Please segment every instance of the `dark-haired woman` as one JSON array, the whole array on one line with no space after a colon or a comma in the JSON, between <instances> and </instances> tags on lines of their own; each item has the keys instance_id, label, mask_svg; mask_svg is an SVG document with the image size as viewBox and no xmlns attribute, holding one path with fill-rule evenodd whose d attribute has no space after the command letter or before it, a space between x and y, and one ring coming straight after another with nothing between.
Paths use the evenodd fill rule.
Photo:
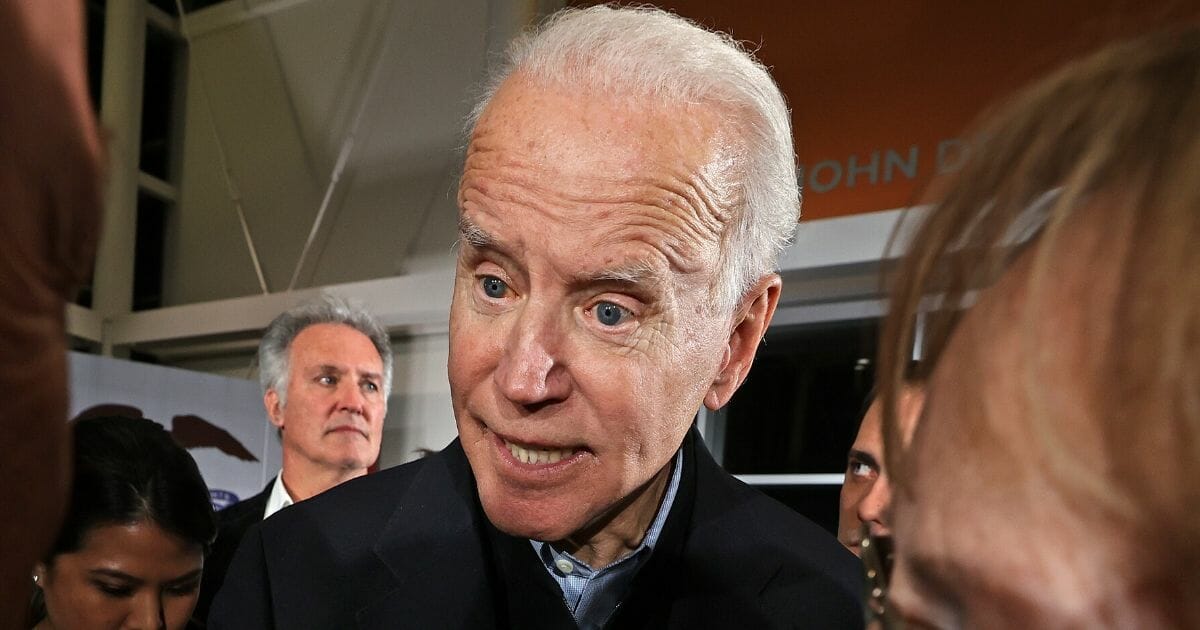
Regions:
<instances>
[{"instance_id":1,"label":"dark-haired woman","mask_svg":"<svg viewBox=\"0 0 1200 630\"><path fill-rule=\"evenodd\" d=\"M66 519L51 551L36 567L33 577L36 588L32 621L36 629L185 628L196 602L205 553L217 533L208 491L194 461L160 425L145 419L111 417L80 420L71 425L75 445L72 495Z\"/></svg>"}]
</instances>

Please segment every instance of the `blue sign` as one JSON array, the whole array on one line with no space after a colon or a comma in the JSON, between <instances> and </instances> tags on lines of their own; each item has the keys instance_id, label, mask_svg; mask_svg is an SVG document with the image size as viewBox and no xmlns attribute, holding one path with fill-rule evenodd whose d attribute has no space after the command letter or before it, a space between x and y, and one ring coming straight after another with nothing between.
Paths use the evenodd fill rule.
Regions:
<instances>
[{"instance_id":1,"label":"blue sign","mask_svg":"<svg viewBox=\"0 0 1200 630\"><path fill-rule=\"evenodd\" d=\"M231 491L216 489L210 489L210 500L215 511L223 509L239 502L239 497Z\"/></svg>"}]
</instances>

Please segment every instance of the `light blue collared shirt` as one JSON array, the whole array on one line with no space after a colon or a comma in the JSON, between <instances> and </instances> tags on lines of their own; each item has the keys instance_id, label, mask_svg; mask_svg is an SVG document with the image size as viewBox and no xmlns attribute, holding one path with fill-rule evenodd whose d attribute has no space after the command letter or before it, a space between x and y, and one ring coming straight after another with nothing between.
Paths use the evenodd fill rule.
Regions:
<instances>
[{"instance_id":1,"label":"light blue collared shirt","mask_svg":"<svg viewBox=\"0 0 1200 630\"><path fill-rule=\"evenodd\" d=\"M674 458L672 474L661 504L641 544L631 553L601 569L594 569L567 553L556 550L546 542L529 540L547 570L563 591L564 600L580 628L586 630L601 628L619 605L621 597L641 566L647 561L663 529L680 484L683 456L681 447Z\"/></svg>"}]
</instances>

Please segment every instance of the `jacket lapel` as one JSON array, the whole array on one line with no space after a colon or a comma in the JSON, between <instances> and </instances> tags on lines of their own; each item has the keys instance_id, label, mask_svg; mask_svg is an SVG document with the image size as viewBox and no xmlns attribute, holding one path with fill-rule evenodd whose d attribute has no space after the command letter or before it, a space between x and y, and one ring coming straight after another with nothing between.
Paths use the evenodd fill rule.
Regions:
<instances>
[{"instance_id":1,"label":"jacket lapel","mask_svg":"<svg viewBox=\"0 0 1200 630\"><path fill-rule=\"evenodd\" d=\"M497 616L503 620L500 626L523 630L575 628L576 624L564 600L562 590L550 575L527 539L519 538L501 532L488 522L485 526L498 579L494 582L497 593Z\"/></svg>"},{"instance_id":2,"label":"jacket lapel","mask_svg":"<svg viewBox=\"0 0 1200 630\"><path fill-rule=\"evenodd\" d=\"M739 552L743 538L755 535L755 523L730 515L739 513L736 506L738 499L729 484L734 482L713 460L694 427L683 441L684 455L680 488L657 547L636 578L611 627L622 628L759 627L764 622L737 615L757 607L746 605L757 599L779 569L782 561L763 558L748 564Z\"/></svg>"},{"instance_id":3,"label":"jacket lapel","mask_svg":"<svg viewBox=\"0 0 1200 630\"><path fill-rule=\"evenodd\" d=\"M473 478L458 440L445 450L429 457L406 492L399 499L391 517L379 535L373 549L377 558L387 569L390 583L378 585L383 595L356 613L359 628L437 627L494 628L495 624L486 551L479 524L482 515L475 495Z\"/></svg>"}]
</instances>

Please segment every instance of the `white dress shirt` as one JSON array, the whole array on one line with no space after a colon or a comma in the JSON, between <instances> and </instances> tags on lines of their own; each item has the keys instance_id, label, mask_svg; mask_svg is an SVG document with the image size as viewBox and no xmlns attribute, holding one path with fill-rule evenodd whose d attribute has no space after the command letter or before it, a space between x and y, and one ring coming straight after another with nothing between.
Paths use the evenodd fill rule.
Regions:
<instances>
[{"instance_id":1,"label":"white dress shirt","mask_svg":"<svg viewBox=\"0 0 1200 630\"><path fill-rule=\"evenodd\" d=\"M276 477L264 511L264 520L276 512L284 508L294 504L294 500L286 489L282 480L282 471Z\"/></svg>"}]
</instances>

